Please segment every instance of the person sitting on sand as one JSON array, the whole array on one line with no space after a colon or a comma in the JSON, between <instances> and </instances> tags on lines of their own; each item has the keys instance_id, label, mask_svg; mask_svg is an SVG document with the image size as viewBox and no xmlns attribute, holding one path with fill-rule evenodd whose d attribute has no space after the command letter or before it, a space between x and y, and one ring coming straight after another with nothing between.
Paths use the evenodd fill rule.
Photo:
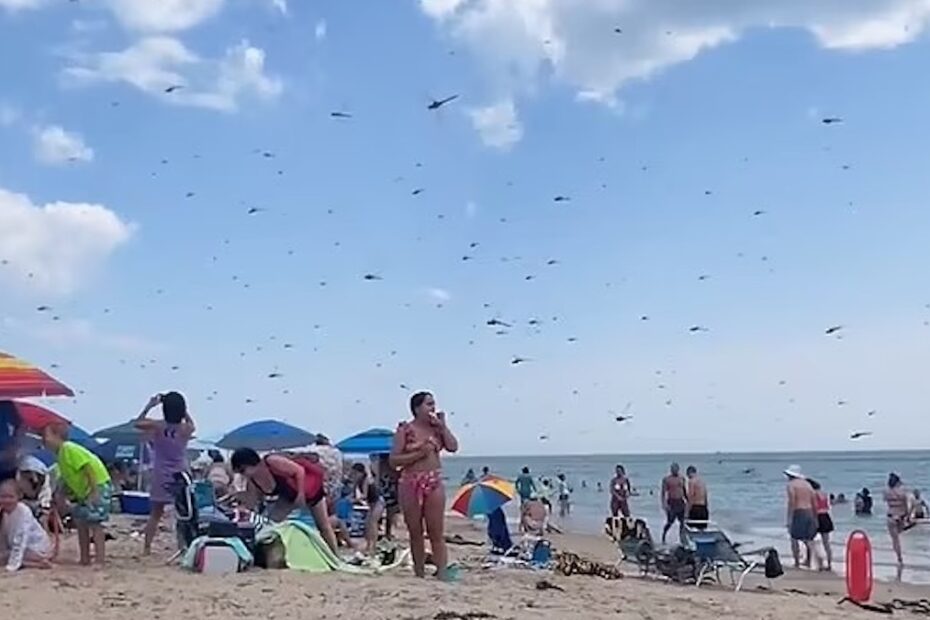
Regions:
<instances>
[{"instance_id":1,"label":"person sitting on sand","mask_svg":"<svg viewBox=\"0 0 930 620\"><path fill-rule=\"evenodd\" d=\"M80 564L89 565L91 561L90 544L93 539L97 565L105 564L105 535L103 524L109 519L113 489L108 470L97 456L79 444L67 440L69 428L65 425L50 425L43 430L43 445L56 456L60 491L56 503L62 506L65 495L71 502L70 513L78 531ZM64 514L64 510L59 510L59 514Z\"/></svg>"},{"instance_id":2,"label":"person sitting on sand","mask_svg":"<svg viewBox=\"0 0 930 620\"><path fill-rule=\"evenodd\" d=\"M817 530L821 537L826 556L826 564L825 571L832 571L832 548L830 538L831 533L835 530L830 511L830 503L829 498L823 491L820 484L815 480L809 478L809 482L815 492L815 499L817 519Z\"/></svg>"},{"instance_id":3,"label":"person sitting on sand","mask_svg":"<svg viewBox=\"0 0 930 620\"><path fill-rule=\"evenodd\" d=\"M291 458L280 454L270 454L262 458L252 448L239 448L232 454L231 463L233 471L246 477L249 487L260 495L269 506L265 515L275 522L285 521L295 510L309 509L316 525L325 542L335 553L339 548L332 528L327 508L326 493L324 486L325 472L322 466L306 457Z\"/></svg>"},{"instance_id":4,"label":"person sitting on sand","mask_svg":"<svg viewBox=\"0 0 930 620\"><path fill-rule=\"evenodd\" d=\"M425 536L429 536L432 558L437 569L436 576L441 580L447 580L451 575L447 572L448 552L444 535L445 501L445 491L442 478L440 453L444 450L453 453L459 450L458 440L448 427L445 412L436 411L435 399L430 392L418 392L411 397L409 405L414 420L400 423L395 433L391 454L391 465L401 470L399 484L400 502L409 536L415 576L425 578Z\"/></svg>"},{"instance_id":5,"label":"person sitting on sand","mask_svg":"<svg viewBox=\"0 0 930 620\"><path fill-rule=\"evenodd\" d=\"M689 507L687 519L697 529L706 529L708 523L710 518L709 511L709 503L707 487L704 481L698 474L697 468L691 464L686 470L686 474L688 481L687 494L689 502Z\"/></svg>"},{"instance_id":6,"label":"person sitting on sand","mask_svg":"<svg viewBox=\"0 0 930 620\"><path fill-rule=\"evenodd\" d=\"M232 481L232 474L223 457L220 452L211 450L209 454L213 463L207 468L206 479L212 485L216 497L223 497L229 492Z\"/></svg>"},{"instance_id":7,"label":"person sitting on sand","mask_svg":"<svg viewBox=\"0 0 930 620\"><path fill-rule=\"evenodd\" d=\"M912 503L913 507L911 515L911 520L922 520L930 517L930 507L924 499L923 499L919 490L914 490Z\"/></svg>"},{"instance_id":8,"label":"person sitting on sand","mask_svg":"<svg viewBox=\"0 0 930 620\"><path fill-rule=\"evenodd\" d=\"M149 518L145 528L143 553L147 555L151 553L151 546L166 507L173 504L175 500L175 475L187 471L187 445L195 430L194 422L188 412L185 398L179 392L170 392L163 394L157 394L150 399L135 421L135 427L151 440L154 457L150 490L150 509ZM160 405L164 420L155 420L146 418L150 411Z\"/></svg>"},{"instance_id":9,"label":"person sitting on sand","mask_svg":"<svg viewBox=\"0 0 930 620\"><path fill-rule=\"evenodd\" d=\"M522 533L527 533L533 535L544 536L547 532L547 525L549 512L548 509L539 497L533 496L524 503L521 508L521 514L520 529Z\"/></svg>"},{"instance_id":10,"label":"person sitting on sand","mask_svg":"<svg viewBox=\"0 0 930 620\"><path fill-rule=\"evenodd\" d=\"M14 572L22 568L51 568L52 545L48 535L27 505L21 501L20 490L15 480L7 479L0 483L0 547L0 561L5 562L7 571Z\"/></svg>"},{"instance_id":11,"label":"person sitting on sand","mask_svg":"<svg viewBox=\"0 0 930 620\"><path fill-rule=\"evenodd\" d=\"M912 510L909 493L904 486L899 475L895 473L891 473L888 478L888 484L883 496L887 506L887 526L898 565L903 566L903 558L900 537L901 533L908 529L911 524L910 517Z\"/></svg>"},{"instance_id":12,"label":"person sitting on sand","mask_svg":"<svg viewBox=\"0 0 930 620\"><path fill-rule=\"evenodd\" d=\"M788 479L787 488L787 526L791 540L791 546L795 568L801 568L800 555L800 545L803 543L807 550L807 554L804 565L809 568L813 555L812 542L817 534L816 501L815 492L809 481L804 477L800 466L792 465L783 472Z\"/></svg>"},{"instance_id":13,"label":"person sitting on sand","mask_svg":"<svg viewBox=\"0 0 930 620\"><path fill-rule=\"evenodd\" d=\"M631 485L629 480L626 475L625 469L623 465L617 464L615 470L615 476L610 482L611 497L610 504L610 511L612 517L622 516L628 518L631 514L629 506L629 498L631 494ZM600 481L598 485L600 492Z\"/></svg>"},{"instance_id":14,"label":"person sitting on sand","mask_svg":"<svg viewBox=\"0 0 930 620\"><path fill-rule=\"evenodd\" d=\"M688 500L686 480L680 474L680 467L678 463L672 463L670 467L670 474L663 478L660 491L662 509L666 515L666 523L663 530L662 543L666 543L667 534L676 521L679 522L680 531L678 535L681 539L681 531L684 525Z\"/></svg>"},{"instance_id":15,"label":"person sitting on sand","mask_svg":"<svg viewBox=\"0 0 930 620\"><path fill-rule=\"evenodd\" d=\"M48 529L49 518L52 505L53 494L48 467L37 457L30 455L25 455L20 459L18 469L18 484L21 494L22 502L26 504L45 529Z\"/></svg>"},{"instance_id":16,"label":"person sitting on sand","mask_svg":"<svg viewBox=\"0 0 930 620\"><path fill-rule=\"evenodd\" d=\"M854 511L856 516L871 516L873 509L873 499L868 488L864 488L855 496Z\"/></svg>"}]
</instances>

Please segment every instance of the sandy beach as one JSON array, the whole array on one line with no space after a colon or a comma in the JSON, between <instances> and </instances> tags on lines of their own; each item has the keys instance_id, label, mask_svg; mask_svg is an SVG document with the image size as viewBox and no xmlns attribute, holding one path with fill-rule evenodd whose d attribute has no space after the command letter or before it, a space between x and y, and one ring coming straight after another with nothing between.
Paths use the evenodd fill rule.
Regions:
<instances>
[{"instance_id":1,"label":"sandy beach","mask_svg":"<svg viewBox=\"0 0 930 620\"><path fill-rule=\"evenodd\" d=\"M163 528L154 557L141 558L141 543L128 535L140 522L117 516L110 529L119 538L108 545L109 565L101 571L64 564L49 571L25 571L4 577L0 600L5 609L16 609L18 617L98 620L134 617L167 618L242 617L270 619L287 618L445 619L464 618L563 619L573 615L586 618L635 618L650 619L685 617L694 620L710 620L722 617L772 619L873 617L867 612L836 604L845 589L837 577L794 572L777 581L774 592L756 590L762 581L750 582L746 592L735 593L715 588L684 587L636 577L632 566L618 582L583 576L570 577L511 568L482 569L483 549L452 545L452 557L465 567L460 583L450 584L415 579L407 568L381 577L361 577L342 574L309 575L291 571L252 571L226 577L194 575L164 564L171 552L172 534ZM581 535L552 536L555 548L568 549L594 559L613 560L613 547L606 539ZM914 599L927 595L927 588L877 583L875 600L888 601L894 598ZM484 538L481 529L461 519L450 519L450 532L478 542ZM77 554L74 538L62 539L61 562L73 562ZM535 583L544 578L565 591L537 591Z\"/></svg>"}]
</instances>

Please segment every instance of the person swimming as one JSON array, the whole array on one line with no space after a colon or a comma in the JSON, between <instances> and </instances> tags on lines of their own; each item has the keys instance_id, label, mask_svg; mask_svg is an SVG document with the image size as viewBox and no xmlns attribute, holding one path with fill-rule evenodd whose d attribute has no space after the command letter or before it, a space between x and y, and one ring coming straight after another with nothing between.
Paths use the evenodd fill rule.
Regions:
<instances>
[{"instance_id":1,"label":"person swimming","mask_svg":"<svg viewBox=\"0 0 930 620\"><path fill-rule=\"evenodd\" d=\"M856 494L854 506L854 511L856 516L871 516L873 509L873 499L868 488L863 488L860 492Z\"/></svg>"}]
</instances>

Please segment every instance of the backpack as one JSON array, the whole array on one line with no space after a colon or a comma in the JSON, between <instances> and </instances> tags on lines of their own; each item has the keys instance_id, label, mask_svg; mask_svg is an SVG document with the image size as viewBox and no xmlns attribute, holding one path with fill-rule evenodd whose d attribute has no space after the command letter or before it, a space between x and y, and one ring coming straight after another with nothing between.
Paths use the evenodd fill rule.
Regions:
<instances>
[{"instance_id":1,"label":"backpack","mask_svg":"<svg viewBox=\"0 0 930 620\"><path fill-rule=\"evenodd\" d=\"M782 576L784 572L777 550L773 548L766 553L764 565L764 572L767 579L774 579Z\"/></svg>"}]
</instances>

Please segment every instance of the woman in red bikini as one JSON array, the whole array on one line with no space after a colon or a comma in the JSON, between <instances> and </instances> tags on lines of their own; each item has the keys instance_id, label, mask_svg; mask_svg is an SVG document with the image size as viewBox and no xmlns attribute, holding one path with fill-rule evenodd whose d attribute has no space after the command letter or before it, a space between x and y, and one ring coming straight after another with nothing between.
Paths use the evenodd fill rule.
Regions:
<instances>
[{"instance_id":1,"label":"woman in red bikini","mask_svg":"<svg viewBox=\"0 0 930 620\"><path fill-rule=\"evenodd\" d=\"M399 485L399 498L406 526L409 534L415 574L419 577L425 577L425 549L424 530L429 537L433 560L437 568L437 577L442 580L448 579L447 570L448 557L444 534L445 492L442 481L440 454L443 450L454 454L458 449L458 441L449 429L443 412L437 412L433 394L426 392L418 392L411 397L410 406L414 420L400 423L395 434L390 460L391 466L401 470Z\"/></svg>"}]
</instances>

